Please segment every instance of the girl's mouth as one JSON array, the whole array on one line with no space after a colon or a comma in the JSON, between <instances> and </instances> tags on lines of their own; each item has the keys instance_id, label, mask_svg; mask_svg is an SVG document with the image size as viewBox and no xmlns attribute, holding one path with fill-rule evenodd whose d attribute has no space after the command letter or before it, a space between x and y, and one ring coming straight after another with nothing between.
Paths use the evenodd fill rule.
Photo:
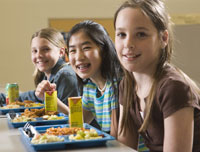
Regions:
<instances>
[{"instance_id":1,"label":"girl's mouth","mask_svg":"<svg viewBox=\"0 0 200 152\"><path fill-rule=\"evenodd\" d=\"M128 60L133 60L141 56L141 54L134 54L132 55L124 55L124 57Z\"/></svg>"},{"instance_id":2,"label":"girl's mouth","mask_svg":"<svg viewBox=\"0 0 200 152\"><path fill-rule=\"evenodd\" d=\"M81 64L76 66L76 68L82 72L86 71L90 66L92 64L87 63L89 64Z\"/></svg>"},{"instance_id":3,"label":"girl's mouth","mask_svg":"<svg viewBox=\"0 0 200 152\"><path fill-rule=\"evenodd\" d=\"M38 64L44 64L48 62L48 61L41 60L36 62Z\"/></svg>"}]
</instances>

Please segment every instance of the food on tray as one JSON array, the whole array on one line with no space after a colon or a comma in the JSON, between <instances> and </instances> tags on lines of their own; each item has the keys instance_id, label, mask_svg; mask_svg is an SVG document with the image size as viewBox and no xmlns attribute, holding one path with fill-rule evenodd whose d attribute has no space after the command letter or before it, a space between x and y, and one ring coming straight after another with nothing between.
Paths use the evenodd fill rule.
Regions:
<instances>
[{"instance_id":1,"label":"food on tray","mask_svg":"<svg viewBox=\"0 0 200 152\"><path fill-rule=\"evenodd\" d=\"M77 132L81 130L84 131L88 130L89 129L81 128L65 128L67 127L63 128L59 128L61 127L56 128L52 128L54 127L47 129L45 133L45 134L52 135L58 135L56 136L67 135L76 134Z\"/></svg>"},{"instance_id":2,"label":"food on tray","mask_svg":"<svg viewBox=\"0 0 200 152\"><path fill-rule=\"evenodd\" d=\"M38 107L43 106L45 105L41 103L37 103L33 101L29 100L24 100L23 102L17 101L10 104L17 105L18 105L26 107Z\"/></svg>"},{"instance_id":3,"label":"food on tray","mask_svg":"<svg viewBox=\"0 0 200 152\"><path fill-rule=\"evenodd\" d=\"M40 103L27 103L23 106L28 107L40 107L45 105L41 103Z\"/></svg>"},{"instance_id":4,"label":"food on tray","mask_svg":"<svg viewBox=\"0 0 200 152\"><path fill-rule=\"evenodd\" d=\"M101 136L99 136L96 130L92 128L89 130L84 130L86 131L81 130L77 131L77 133L78 134L74 135L73 134L69 136L69 139L72 140L84 140L95 139L99 139L103 137Z\"/></svg>"},{"instance_id":5,"label":"food on tray","mask_svg":"<svg viewBox=\"0 0 200 152\"><path fill-rule=\"evenodd\" d=\"M30 109L25 109L24 113L20 114L28 117L36 118L37 117L41 117L45 115L56 115L59 113L57 112L45 112L45 109L43 108L41 109L32 109L28 110Z\"/></svg>"},{"instance_id":6,"label":"food on tray","mask_svg":"<svg viewBox=\"0 0 200 152\"><path fill-rule=\"evenodd\" d=\"M59 137L54 135L42 134L44 135L38 134L32 138L31 143L34 144L40 144L52 142L60 142L64 141L64 138L63 137Z\"/></svg>"},{"instance_id":7,"label":"food on tray","mask_svg":"<svg viewBox=\"0 0 200 152\"><path fill-rule=\"evenodd\" d=\"M20 108L20 105L15 105L9 104L11 105L5 105L7 106L0 107L2 109L13 109Z\"/></svg>"},{"instance_id":8,"label":"food on tray","mask_svg":"<svg viewBox=\"0 0 200 152\"><path fill-rule=\"evenodd\" d=\"M27 126L23 128L19 128L19 130L21 134L23 142L27 148L27 149L31 149L34 151L44 151L61 150L65 150L66 152L66 148L69 147L81 148L102 146L104 144L108 141L116 139L112 136L102 131L97 129L86 123L84 123L83 128L79 128L77 128L82 130L84 131L82 132L75 131L77 135L77 132L82 136L83 132L85 137L83 140L75 139L74 141L74 138L69 139L69 135L50 135L44 132L48 130L48 129L52 130L53 129L55 130L58 129L62 130L62 128L69 130L74 129L72 130L78 129L76 128L69 128L70 126L69 124L65 124L61 125L62 124L51 126L39 126L35 127L26 125ZM87 136L90 136L89 139L87 139ZM25 129L29 127L31 129ZM89 132L84 132L86 130ZM50 128L50 127L54 127L54 128ZM75 130L72 134L74 134ZM26 130L31 130L29 131Z\"/></svg>"},{"instance_id":9,"label":"food on tray","mask_svg":"<svg viewBox=\"0 0 200 152\"><path fill-rule=\"evenodd\" d=\"M45 133L43 134L54 135L59 136L66 135L70 135L69 138L71 140L79 140L94 139L98 139L104 137L100 135L99 136L96 130L92 128L88 129L82 128L63 128L57 127L59 128L51 128L47 129Z\"/></svg>"},{"instance_id":10,"label":"food on tray","mask_svg":"<svg viewBox=\"0 0 200 152\"><path fill-rule=\"evenodd\" d=\"M20 101L16 101L8 104L11 105L15 105L24 106L25 104L25 103Z\"/></svg>"},{"instance_id":11,"label":"food on tray","mask_svg":"<svg viewBox=\"0 0 200 152\"><path fill-rule=\"evenodd\" d=\"M11 109L20 108L20 106L29 107L40 107L45 105L41 103L37 103L33 101L27 100L22 101L24 102L18 101L16 101L9 104L1 108L4 109Z\"/></svg>"},{"instance_id":12,"label":"food on tray","mask_svg":"<svg viewBox=\"0 0 200 152\"><path fill-rule=\"evenodd\" d=\"M36 121L38 120L35 118L42 117L43 120L60 120L66 118L63 116L58 116L54 114L57 114L57 112L55 113L51 113L53 112L49 113L45 112L44 108L40 109L30 109L32 110L25 109L24 113L21 113L21 115L18 115L13 118L15 119L10 120L14 123L19 122Z\"/></svg>"},{"instance_id":13,"label":"food on tray","mask_svg":"<svg viewBox=\"0 0 200 152\"><path fill-rule=\"evenodd\" d=\"M25 100L22 102L27 103L29 104L30 103L36 103L33 101L29 100Z\"/></svg>"},{"instance_id":14,"label":"food on tray","mask_svg":"<svg viewBox=\"0 0 200 152\"><path fill-rule=\"evenodd\" d=\"M15 117L12 121L13 123L20 122L34 121L36 121L36 119L34 118L32 118L24 116L17 116L19 117Z\"/></svg>"},{"instance_id":15,"label":"food on tray","mask_svg":"<svg viewBox=\"0 0 200 152\"><path fill-rule=\"evenodd\" d=\"M64 116L50 115L45 115L41 117L45 120L57 120L64 119Z\"/></svg>"}]
</instances>

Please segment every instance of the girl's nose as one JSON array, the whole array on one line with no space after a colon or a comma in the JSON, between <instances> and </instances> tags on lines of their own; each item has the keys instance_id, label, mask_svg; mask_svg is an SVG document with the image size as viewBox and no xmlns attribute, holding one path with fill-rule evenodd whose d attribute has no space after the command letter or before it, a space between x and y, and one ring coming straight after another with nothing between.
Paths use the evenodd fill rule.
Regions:
<instances>
[{"instance_id":1,"label":"girl's nose","mask_svg":"<svg viewBox=\"0 0 200 152\"><path fill-rule=\"evenodd\" d=\"M42 55L42 51L38 50L36 54L37 57L41 57Z\"/></svg>"},{"instance_id":2,"label":"girl's nose","mask_svg":"<svg viewBox=\"0 0 200 152\"><path fill-rule=\"evenodd\" d=\"M135 46L133 38L131 36L127 36L125 40L123 41L125 41L124 44L125 48L131 49L135 48Z\"/></svg>"},{"instance_id":3,"label":"girl's nose","mask_svg":"<svg viewBox=\"0 0 200 152\"><path fill-rule=\"evenodd\" d=\"M83 60L84 58L84 52L83 51L79 49L78 51L77 49L76 56L76 60Z\"/></svg>"}]
</instances>

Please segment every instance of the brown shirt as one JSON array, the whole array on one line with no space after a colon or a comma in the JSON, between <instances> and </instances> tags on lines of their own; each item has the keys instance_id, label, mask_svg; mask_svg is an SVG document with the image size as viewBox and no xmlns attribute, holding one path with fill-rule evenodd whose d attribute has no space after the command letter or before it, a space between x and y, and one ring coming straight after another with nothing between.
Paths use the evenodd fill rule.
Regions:
<instances>
[{"instance_id":1,"label":"brown shirt","mask_svg":"<svg viewBox=\"0 0 200 152\"><path fill-rule=\"evenodd\" d=\"M151 120L146 132L141 135L145 138L145 143L149 149L153 152L159 152L163 151L164 129L164 119L171 115L182 108L187 107L194 107L194 131L193 152L200 151L200 108L199 104L200 100L199 96L194 94L192 91L193 99L191 103L191 93L190 88L182 77L179 72L177 72L172 66L166 65L164 71L164 73L159 83L157 88L152 111L151 116ZM132 115L132 120L136 124L136 128L139 129L143 123L143 119L140 114L140 110L139 99L134 92L134 103L130 110L130 114ZM120 84L119 97L119 101L122 106L123 104L123 85L124 81L122 80ZM130 133L131 135L131 130ZM131 139L126 139L129 140Z\"/></svg>"}]
</instances>

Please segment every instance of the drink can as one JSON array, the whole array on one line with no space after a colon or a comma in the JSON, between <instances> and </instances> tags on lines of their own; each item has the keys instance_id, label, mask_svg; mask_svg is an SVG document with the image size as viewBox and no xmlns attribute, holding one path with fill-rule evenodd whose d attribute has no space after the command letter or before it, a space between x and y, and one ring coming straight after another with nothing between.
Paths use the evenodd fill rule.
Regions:
<instances>
[{"instance_id":1,"label":"drink can","mask_svg":"<svg viewBox=\"0 0 200 152\"><path fill-rule=\"evenodd\" d=\"M45 112L57 112L57 91L46 91L45 94Z\"/></svg>"},{"instance_id":2,"label":"drink can","mask_svg":"<svg viewBox=\"0 0 200 152\"><path fill-rule=\"evenodd\" d=\"M83 113L82 102L82 98L80 97L69 97L68 100L70 112L69 113L69 121L70 127L78 127L82 128L83 126Z\"/></svg>"},{"instance_id":3,"label":"drink can","mask_svg":"<svg viewBox=\"0 0 200 152\"><path fill-rule=\"evenodd\" d=\"M18 100L19 96L19 87L17 83L7 83L6 88L6 104L9 104Z\"/></svg>"}]
</instances>

